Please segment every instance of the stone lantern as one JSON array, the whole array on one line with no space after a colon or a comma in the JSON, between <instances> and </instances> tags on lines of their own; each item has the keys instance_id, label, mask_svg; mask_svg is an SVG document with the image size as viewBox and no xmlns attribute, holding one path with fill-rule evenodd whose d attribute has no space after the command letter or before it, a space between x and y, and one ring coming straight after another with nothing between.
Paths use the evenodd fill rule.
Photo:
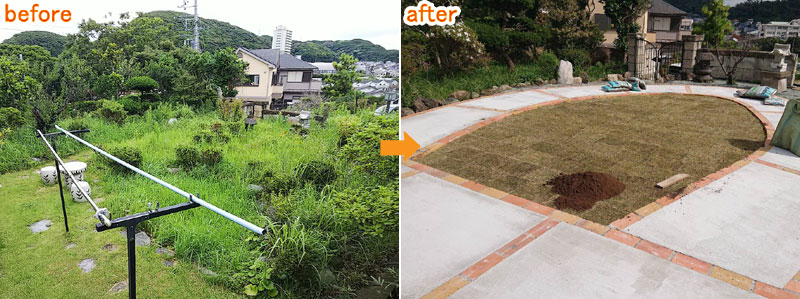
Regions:
<instances>
[{"instance_id":1,"label":"stone lantern","mask_svg":"<svg viewBox=\"0 0 800 299\"><path fill-rule=\"evenodd\" d=\"M779 92L787 90L789 78L792 73L791 69L788 69L788 65L785 61L785 58L791 55L790 45L786 44L775 44L773 51L770 53L773 57L772 61L771 61L769 70L761 72L761 84L775 88Z\"/></svg>"},{"instance_id":2,"label":"stone lantern","mask_svg":"<svg viewBox=\"0 0 800 299\"><path fill-rule=\"evenodd\" d=\"M695 76L694 81L699 82L708 83L713 81L711 65L711 62L714 58L713 54L707 51L703 51L698 53L697 58L697 62L694 67L693 71Z\"/></svg>"}]
</instances>

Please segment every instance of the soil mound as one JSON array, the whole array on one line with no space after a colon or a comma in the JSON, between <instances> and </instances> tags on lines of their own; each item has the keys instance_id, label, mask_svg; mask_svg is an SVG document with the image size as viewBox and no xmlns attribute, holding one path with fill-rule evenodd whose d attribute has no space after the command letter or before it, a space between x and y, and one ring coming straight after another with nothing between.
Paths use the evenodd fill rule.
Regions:
<instances>
[{"instance_id":1,"label":"soil mound","mask_svg":"<svg viewBox=\"0 0 800 299\"><path fill-rule=\"evenodd\" d=\"M567 208L580 211L586 210L592 208L595 203L599 201L611 198L621 193L625 188L624 184L609 174L593 172L584 172L565 175L563 174L548 181L545 185L552 185L551 192L561 195L554 202L557 209L563 209Z\"/></svg>"}]
</instances>

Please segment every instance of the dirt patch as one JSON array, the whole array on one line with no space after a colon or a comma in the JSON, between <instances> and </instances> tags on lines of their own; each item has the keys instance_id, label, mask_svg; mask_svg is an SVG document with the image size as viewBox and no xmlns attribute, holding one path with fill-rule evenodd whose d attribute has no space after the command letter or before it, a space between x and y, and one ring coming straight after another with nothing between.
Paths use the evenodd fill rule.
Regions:
<instances>
[{"instance_id":1,"label":"dirt patch","mask_svg":"<svg viewBox=\"0 0 800 299\"><path fill-rule=\"evenodd\" d=\"M584 172L566 175L562 174L548 181L545 185L552 185L551 192L561 195L553 202L557 209L572 209L582 211L592 208L596 202L614 197L624 191L626 185L609 174L593 172Z\"/></svg>"}]
</instances>

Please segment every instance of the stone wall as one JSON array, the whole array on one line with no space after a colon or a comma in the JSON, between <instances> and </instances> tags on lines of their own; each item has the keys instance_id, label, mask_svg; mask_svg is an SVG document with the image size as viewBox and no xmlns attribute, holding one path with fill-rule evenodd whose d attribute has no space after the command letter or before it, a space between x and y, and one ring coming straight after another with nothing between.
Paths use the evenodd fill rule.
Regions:
<instances>
[{"instance_id":1,"label":"stone wall","mask_svg":"<svg viewBox=\"0 0 800 299\"><path fill-rule=\"evenodd\" d=\"M775 56L770 52L764 51L751 51L745 55L745 58L739 63L734 76L735 80L744 82L761 83L763 76L763 72L771 70L771 65ZM719 50L721 51L710 50L715 56L719 55L726 58L724 61L729 70L732 66L737 58L741 56L743 51L739 50ZM789 56L784 60L787 64L787 71L790 72L788 85L790 86L794 80L798 58L796 54ZM712 72L712 77L719 79L725 79L727 78L720 65L717 59L711 60Z\"/></svg>"}]
</instances>

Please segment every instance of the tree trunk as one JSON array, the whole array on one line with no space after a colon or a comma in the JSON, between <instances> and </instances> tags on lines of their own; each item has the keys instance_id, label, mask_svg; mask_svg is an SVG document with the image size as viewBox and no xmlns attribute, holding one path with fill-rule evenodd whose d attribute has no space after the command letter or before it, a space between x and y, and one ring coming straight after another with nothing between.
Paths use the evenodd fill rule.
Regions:
<instances>
[{"instance_id":1,"label":"tree trunk","mask_svg":"<svg viewBox=\"0 0 800 299\"><path fill-rule=\"evenodd\" d=\"M509 72L510 71L514 71L515 69L515 65L513 61L509 55L505 50L503 53L503 57L504 57L507 63Z\"/></svg>"}]
</instances>

